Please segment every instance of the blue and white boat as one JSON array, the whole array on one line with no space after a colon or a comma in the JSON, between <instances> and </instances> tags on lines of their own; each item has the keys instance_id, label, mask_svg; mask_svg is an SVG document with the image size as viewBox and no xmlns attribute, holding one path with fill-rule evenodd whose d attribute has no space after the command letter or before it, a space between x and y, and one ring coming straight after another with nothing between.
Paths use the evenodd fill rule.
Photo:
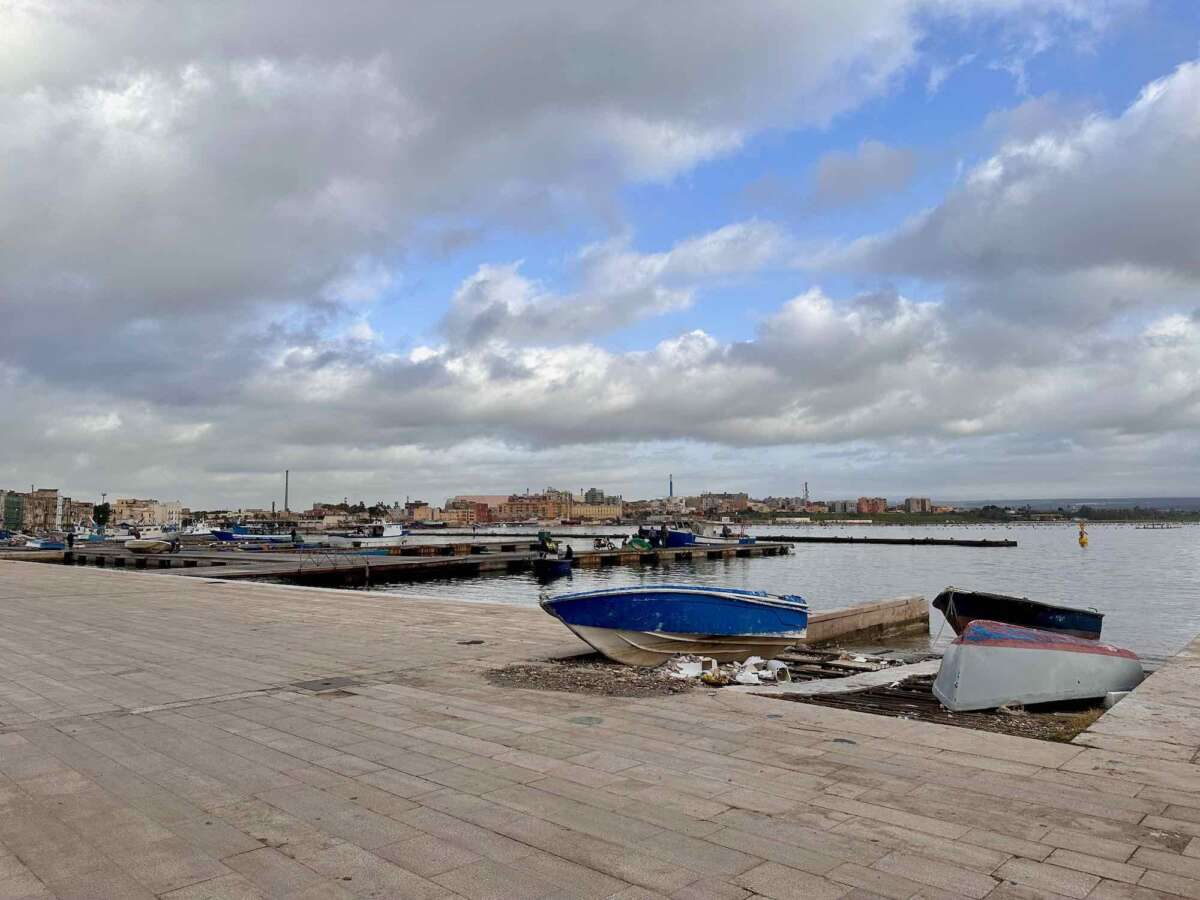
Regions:
<instances>
[{"instance_id":1,"label":"blue and white boat","mask_svg":"<svg viewBox=\"0 0 1200 900\"><path fill-rule=\"evenodd\" d=\"M664 584L595 590L561 595L541 601L541 606L597 651L614 661L636 666L656 666L679 654L699 654L723 661L739 661L755 655L771 656L805 638L809 611L805 599L796 595L774 595L759 591L674 584Z\"/></svg>"},{"instance_id":2,"label":"blue and white boat","mask_svg":"<svg viewBox=\"0 0 1200 900\"><path fill-rule=\"evenodd\" d=\"M211 533L216 540L222 542L282 543L289 543L294 541L296 536L294 532L280 532L274 533L263 530L255 530L247 526L235 525L230 530L218 529L213 529Z\"/></svg>"}]
</instances>

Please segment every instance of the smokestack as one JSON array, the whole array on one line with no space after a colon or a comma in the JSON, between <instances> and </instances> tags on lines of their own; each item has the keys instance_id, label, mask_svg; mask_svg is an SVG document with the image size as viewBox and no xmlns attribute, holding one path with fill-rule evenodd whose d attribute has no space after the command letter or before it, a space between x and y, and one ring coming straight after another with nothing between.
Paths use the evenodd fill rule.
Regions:
<instances>
[{"instance_id":1,"label":"smokestack","mask_svg":"<svg viewBox=\"0 0 1200 900\"><path fill-rule=\"evenodd\" d=\"M289 482L290 470L285 470L285 485L284 508L285 514L289 508Z\"/></svg>"},{"instance_id":2,"label":"smokestack","mask_svg":"<svg viewBox=\"0 0 1200 900\"><path fill-rule=\"evenodd\" d=\"M669 498L673 500L673 473L669 475Z\"/></svg>"}]
</instances>

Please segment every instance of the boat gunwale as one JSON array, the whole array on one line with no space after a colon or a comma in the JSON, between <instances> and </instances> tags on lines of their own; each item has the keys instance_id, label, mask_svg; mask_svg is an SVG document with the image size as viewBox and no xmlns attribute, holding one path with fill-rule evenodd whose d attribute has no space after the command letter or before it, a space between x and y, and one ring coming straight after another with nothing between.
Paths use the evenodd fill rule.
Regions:
<instances>
[{"instance_id":1,"label":"boat gunwale","mask_svg":"<svg viewBox=\"0 0 1200 900\"><path fill-rule=\"evenodd\" d=\"M741 602L793 611L801 609L808 612L808 601L800 595L775 595L764 592L735 589L698 588L694 586L674 585L663 585L634 588L609 588L557 595L538 601L542 608L553 613L555 604L561 601L568 602L587 599L598 599L640 593L695 595L715 599Z\"/></svg>"},{"instance_id":2,"label":"boat gunwale","mask_svg":"<svg viewBox=\"0 0 1200 900\"><path fill-rule=\"evenodd\" d=\"M992 620L976 619L967 628L951 642L951 646L970 647L987 647L1072 652L1139 660L1133 651L1096 641L1056 632ZM1031 640L985 636L977 636L978 630L994 628L1000 631L1012 631L1046 636L1053 639Z\"/></svg>"},{"instance_id":3,"label":"boat gunwale","mask_svg":"<svg viewBox=\"0 0 1200 900\"><path fill-rule=\"evenodd\" d=\"M938 593L931 605L940 612L945 613L948 603L939 601L948 593L955 595L967 595L1011 602L1017 602L1052 610L1062 610L1090 615L1103 618L1106 614L1092 607L1077 607L1045 602L1012 595L1005 595L987 591L966 590L948 586Z\"/></svg>"}]
</instances>

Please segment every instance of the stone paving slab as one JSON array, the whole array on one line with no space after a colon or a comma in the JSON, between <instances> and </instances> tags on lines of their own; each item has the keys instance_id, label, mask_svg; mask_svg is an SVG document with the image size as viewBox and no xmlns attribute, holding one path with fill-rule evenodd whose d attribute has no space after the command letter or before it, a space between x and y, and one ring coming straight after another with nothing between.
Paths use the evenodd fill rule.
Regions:
<instances>
[{"instance_id":1,"label":"stone paving slab","mask_svg":"<svg viewBox=\"0 0 1200 900\"><path fill-rule=\"evenodd\" d=\"M774 700L730 690L630 699L493 687L484 676L491 667L584 649L557 621L532 608L150 575L0 561L0 898L257 898L442 897L630 898L1005 897L1145 898L1200 895L1200 643L1185 650L1072 744L1055 744Z\"/></svg>"}]
</instances>

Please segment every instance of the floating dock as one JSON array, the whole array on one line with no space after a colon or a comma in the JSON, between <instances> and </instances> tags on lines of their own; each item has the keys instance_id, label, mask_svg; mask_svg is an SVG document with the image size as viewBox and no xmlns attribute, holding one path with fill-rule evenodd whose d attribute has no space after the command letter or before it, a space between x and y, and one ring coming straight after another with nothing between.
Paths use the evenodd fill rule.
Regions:
<instances>
[{"instance_id":1,"label":"floating dock","mask_svg":"<svg viewBox=\"0 0 1200 900\"><path fill-rule=\"evenodd\" d=\"M638 699L493 686L485 673L498 666L586 649L557 622L537 609L412 598L396 604L373 594L0 561L0 896L54 898L452 897L716 898L773 897L1153 898L1200 895L1200 723L1200 642L1186 649L1069 745L709 689Z\"/></svg>"},{"instance_id":2,"label":"floating dock","mask_svg":"<svg viewBox=\"0 0 1200 900\"><path fill-rule=\"evenodd\" d=\"M247 550L187 549L167 554L133 554L121 547L78 548L59 552L63 564L146 570L160 573L227 579L269 579L316 585L361 585L377 580L410 580L439 577L468 577L491 572L518 572L530 569L537 544L528 542L501 542L427 545L407 545L395 548L395 554L326 550ZM786 555L791 549L786 543L759 542L752 544L699 544L687 547L651 549L579 550L573 556L574 567L656 564L695 559L714 559Z\"/></svg>"},{"instance_id":3,"label":"floating dock","mask_svg":"<svg viewBox=\"0 0 1200 900\"><path fill-rule=\"evenodd\" d=\"M862 544L916 546L995 547L1018 547L1017 541L1008 539L965 539L943 538L897 538L841 536L799 536L773 535L759 538L766 541L796 544L804 543L821 544Z\"/></svg>"}]
</instances>

